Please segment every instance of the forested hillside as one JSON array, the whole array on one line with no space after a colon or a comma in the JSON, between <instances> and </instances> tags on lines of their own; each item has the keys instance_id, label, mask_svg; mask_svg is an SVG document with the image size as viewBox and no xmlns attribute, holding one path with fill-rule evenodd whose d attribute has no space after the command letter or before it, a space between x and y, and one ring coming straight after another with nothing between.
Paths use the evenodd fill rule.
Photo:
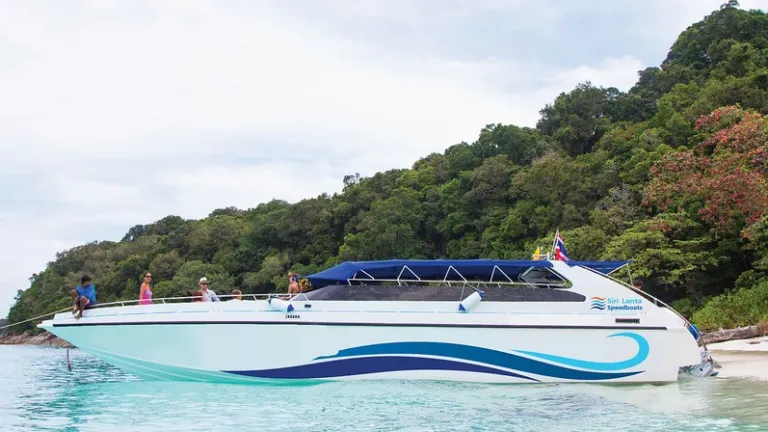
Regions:
<instances>
[{"instance_id":1,"label":"forested hillside","mask_svg":"<svg viewBox=\"0 0 768 432\"><path fill-rule=\"evenodd\" d=\"M307 199L294 204L274 200L247 210L231 208L215 210L204 220L187 220L174 216L131 228L121 241L86 244L61 253L41 272L32 276L30 288L20 291L8 317L10 323L68 306L68 294L84 272L93 276L101 302L137 297L140 276L147 270L154 274L154 297L186 295L196 287L196 280L205 274L220 294L236 287L248 293L284 290L289 269L305 275L345 260L403 258L528 258L537 246L550 246L555 229L559 226L572 259L633 259L633 276L643 279L645 290L673 304L704 328L752 323L768 317L768 121L763 115L768 114L768 16L765 12L740 10L733 0L679 35L661 66L640 70L637 84L626 93L583 83L543 108L536 129L499 124L485 125L475 142L451 145L443 154L429 154L408 169L385 171L369 178L346 176L342 193ZM34 328L32 323L12 329L17 332Z\"/></svg>"}]
</instances>

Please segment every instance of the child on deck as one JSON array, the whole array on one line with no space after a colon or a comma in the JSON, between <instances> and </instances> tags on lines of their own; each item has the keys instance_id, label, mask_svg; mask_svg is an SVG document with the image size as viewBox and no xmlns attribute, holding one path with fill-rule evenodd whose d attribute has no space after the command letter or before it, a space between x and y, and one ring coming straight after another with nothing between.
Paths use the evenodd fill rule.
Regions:
<instances>
[{"instance_id":1,"label":"child on deck","mask_svg":"<svg viewBox=\"0 0 768 432\"><path fill-rule=\"evenodd\" d=\"M78 314L74 317L79 320L83 315L84 310L93 307L96 303L95 287L88 275L84 275L81 279L81 284L71 291L71 294L73 298L73 313Z\"/></svg>"}]
</instances>

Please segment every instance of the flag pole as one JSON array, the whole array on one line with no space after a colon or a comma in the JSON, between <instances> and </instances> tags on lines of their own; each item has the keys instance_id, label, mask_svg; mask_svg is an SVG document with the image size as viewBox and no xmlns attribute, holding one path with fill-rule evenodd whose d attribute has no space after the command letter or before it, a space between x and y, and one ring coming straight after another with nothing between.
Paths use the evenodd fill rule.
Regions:
<instances>
[{"instance_id":1,"label":"flag pole","mask_svg":"<svg viewBox=\"0 0 768 432\"><path fill-rule=\"evenodd\" d=\"M557 243L557 237L559 233L559 227L556 231L555 237L554 237L552 246L551 250L551 254L554 255L555 251L556 241Z\"/></svg>"}]
</instances>

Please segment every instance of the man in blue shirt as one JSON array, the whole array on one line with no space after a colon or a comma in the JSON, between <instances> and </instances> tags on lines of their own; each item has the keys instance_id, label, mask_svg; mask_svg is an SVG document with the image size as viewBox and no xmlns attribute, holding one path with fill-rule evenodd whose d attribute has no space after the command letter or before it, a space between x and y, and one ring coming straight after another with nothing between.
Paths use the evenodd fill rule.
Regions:
<instances>
[{"instance_id":1,"label":"man in blue shirt","mask_svg":"<svg viewBox=\"0 0 768 432\"><path fill-rule=\"evenodd\" d=\"M76 287L71 293L74 302L73 307L73 313L78 314L74 317L77 319L81 318L84 310L93 307L96 303L96 298L95 287L88 275L84 275L81 279L81 284Z\"/></svg>"}]
</instances>

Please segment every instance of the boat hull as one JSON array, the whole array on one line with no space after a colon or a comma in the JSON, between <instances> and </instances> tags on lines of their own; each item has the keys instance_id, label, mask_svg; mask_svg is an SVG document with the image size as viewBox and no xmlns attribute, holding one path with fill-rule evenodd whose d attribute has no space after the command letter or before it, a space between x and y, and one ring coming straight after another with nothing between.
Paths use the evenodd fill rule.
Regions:
<instances>
[{"instance_id":1,"label":"boat hull","mask_svg":"<svg viewBox=\"0 0 768 432\"><path fill-rule=\"evenodd\" d=\"M608 327L487 325L451 326L399 323L311 323L224 321L89 323L80 323L58 324L48 321L40 326L107 362L145 379L245 383L312 383L333 380L429 380L500 383L553 383L574 382L607 383L669 382L677 380L679 368L699 360L698 347L685 329Z\"/></svg>"}]
</instances>

